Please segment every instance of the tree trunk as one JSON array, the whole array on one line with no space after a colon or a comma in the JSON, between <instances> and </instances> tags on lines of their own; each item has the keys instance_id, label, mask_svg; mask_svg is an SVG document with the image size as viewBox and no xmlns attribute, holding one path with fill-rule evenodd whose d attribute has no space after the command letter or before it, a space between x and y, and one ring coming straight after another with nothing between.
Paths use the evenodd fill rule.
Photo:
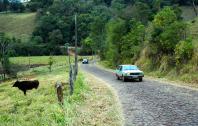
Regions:
<instances>
[{"instance_id":1,"label":"tree trunk","mask_svg":"<svg viewBox=\"0 0 198 126\"><path fill-rule=\"evenodd\" d=\"M73 93L74 88L72 87L74 87L73 78L73 69L71 64L70 66L69 77L70 91L70 95L74 94Z\"/></svg>"},{"instance_id":2,"label":"tree trunk","mask_svg":"<svg viewBox=\"0 0 198 126\"><path fill-rule=\"evenodd\" d=\"M196 10L195 0L192 0L193 7L196 17L198 15L197 8Z\"/></svg>"}]
</instances>

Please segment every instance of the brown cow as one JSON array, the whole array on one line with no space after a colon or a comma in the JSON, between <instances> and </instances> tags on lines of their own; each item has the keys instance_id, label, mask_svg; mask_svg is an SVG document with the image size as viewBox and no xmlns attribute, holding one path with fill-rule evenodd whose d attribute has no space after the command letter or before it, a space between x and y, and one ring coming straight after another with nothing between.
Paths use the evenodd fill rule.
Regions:
<instances>
[{"instance_id":1,"label":"brown cow","mask_svg":"<svg viewBox=\"0 0 198 126\"><path fill-rule=\"evenodd\" d=\"M57 93L58 100L61 105L63 105L64 101L63 100L63 91L62 86L63 86L61 82L56 82L55 86Z\"/></svg>"}]
</instances>

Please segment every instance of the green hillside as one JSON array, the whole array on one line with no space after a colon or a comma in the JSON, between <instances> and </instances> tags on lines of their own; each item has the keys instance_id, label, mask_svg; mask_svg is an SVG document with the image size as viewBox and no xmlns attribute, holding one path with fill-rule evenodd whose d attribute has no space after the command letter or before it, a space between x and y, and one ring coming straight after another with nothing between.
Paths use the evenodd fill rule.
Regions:
<instances>
[{"instance_id":1,"label":"green hillside","mask_svg":"<svg viewBox=\"0 0 198 126\"><path fill-rule=\"evenodd\" d=\"M17 38L26 39L31 35L35 26L35 23L36 13L24 13L20 14L14 13L11 13L7 14L0 14L0 32L4 32L8 34L9 35L17 37Z\"/></svg>"},{"instance_id":2,"label":"green hillside","mask_svg":"<svg viewBox=\"0 0 198 126\"><path fill-rule=\"evenodd\" d=\"M190 34L191 34L193 38L197 38L198 36L198 18L194 18L193 21L189 21L189 26Z\"/></svg>"},{"instance_id":3,"label":"green hillside","mask_svg":"<svg viewBox=\"0 0 198 126\"><path fill-rule=\"evenodd\" d=\"M182 15L180 15L184 18L182 19L189 21L187 20L191 20L195 18L196 16L194 10L192 6L180 6L180 8L182 11Z\"/></svg>"}]
</instances>

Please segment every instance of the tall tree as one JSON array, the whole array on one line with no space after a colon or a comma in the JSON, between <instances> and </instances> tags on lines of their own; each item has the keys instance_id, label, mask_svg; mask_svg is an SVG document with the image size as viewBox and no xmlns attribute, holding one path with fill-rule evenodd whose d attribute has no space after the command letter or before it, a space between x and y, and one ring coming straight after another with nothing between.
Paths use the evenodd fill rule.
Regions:
<instances>
[{"instance_id":1,"label":"tall tree","mask_svg":"<svg viewBox=\"0 0 198 126\"><path fill-rule=\"evenodd\" d=\"M122 41L122 37L126 32L126 25L124 20L120 19L116 19L114 20L110 20L112 21L108 22L107 27L107 35L108 35L106 39L106 43L107 49L105 53L106 53L106 59L112 63L116 65L118 65L120 62L122 58L121 53Z\"/></svg>"},{"instance_id":2,"label":"tall tree","mask_svg":"<svg viewBox=\"0 0 198 126\"><path fill-rule=\"evenodd\" d=\"M5 33L0 33L0 62L2 66L3 72L3 79L5 79L6 73L9 73L9 54L10 40L9 38L5 36Z\"/></svg>"},{"instance_id":3,"label":"tall tree","mask_svg":"<svg viewBox=\"0 0 198 126\"><path fill-rule=\"evenodd\" d=\"M192 0L192 3L194 11L196 16L198 15L197 9L195 3L196 0Z\"/></svg>"}]
</instances>

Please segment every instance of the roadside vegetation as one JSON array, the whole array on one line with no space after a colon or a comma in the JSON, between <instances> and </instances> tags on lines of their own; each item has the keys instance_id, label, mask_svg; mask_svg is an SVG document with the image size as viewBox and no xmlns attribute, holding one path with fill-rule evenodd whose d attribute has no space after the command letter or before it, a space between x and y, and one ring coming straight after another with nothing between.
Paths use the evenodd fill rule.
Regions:
<instances>
[{"instance_id":1,"label":"roadside vegetation","mask_svg":"<svg viewBox=\"0 0 198 126\"><path fill-rule=\"evenodd\" d=\"M85 79L85 75L80 73L75 83L75 89L73 95L69 95L68 74L68 67L67 63L63 64L62 65L64 57L54 57L55 61L52 66L52 71L50 72L47 66L43 66L32 68L26 71L18 72L19 80L22 79L28 80L35 79L39 80L40 84L38 89L36 90L27 91L27 96L24 96L23 92L16 88L13 88L12 86L15 80L11 80L4 82L0 84L0 124L4 126L10 126L14 125L17 126L52 125L56 126L87 125L91 125L95 124L100 125L120 125L120 118L118 118L120 113L116 113L118 108L115 107L115 99L113 95L109 89L104 86L100 86L93 84L93 81L89 82L89 79ZM60 81L64 83L63 94L64 92L64 105L62 106L58 103L57 96L55 88L56 81ZM34 63L42 64L47 63L49 57L34 57L32 59ZM26 58L12 58L19 61ZM40 61L37 59L42 59Z\"/></svg>"},{"instance_id":2,"label":"roadside vegetation","mask_svg":"<svg viewBox=\"0 0 198 126\"><path fill-rule=\"evenodd\" d=\"M21 3L15 0L0 0L0 71L2 83L0 86L0 108L0 125L56 125L64 126L67 125L122 125L119 113L118 106L114 106L113 93L106 87L97 87L104 82L98 83L90 79L88 83L84 79L84 75L80 74L75 84L74 94L69 97L68 86L64 85L64 106L61 107L57 102L54 86L56 81L68 82L68 65L66 57L57 55L65 55L68 48L73 48L75 40L77 40L78 50L78 54L88 55L92 54L99 55L102 62L105 66L113 68L120 64L136 64L149 75L155 76L161 78L165 77L173 79L181 80L185 82L198 83L198 33L198 19L193 17L198 15L197 8L198 0L184 1L186 0L32 0L27 3ZM13 82L12 78L17 78L22 79L37 79L41 82L38 90L28 91L26 98L22 92L17 89L12 87ZM186 11L185 7L191 6L191 17L184 16ZM77 26L77 37L75 33L75 26ZM74 15L78 16L76 24Z\"/></svg>"},{"instance_id":3,"label":"roadside vegetation","mask_svg":"<svg viewBox=\"0 0 198 126\"><path fill-rule=\"evenodd\" d=\"M198 64L197 54L198 56L197 47L197 28L196 26L198 23L196 18L192 18L187 21L183 19L182 15L185 10L183 7L181 10L180 6L186 5L190 6L190 2L178 1L165 1L160 1L151 2L147 1L134 1L134 3L130 2L132 4L115 3L121 8L115 8L114 4L115 1L112 2L110 7L115 13L117 9L121 12L115 14L116 16L111 18L100 24L94 25L94 29L91 29L89 36L83 43L91 48L89 49L97 50L100 57L103 65L113 68L120 64L136 64L144 71L149 75L161 78L165 77L170 78L173 80L180 80L189 83L198 83L198 67L197 62ZM192 11L191 13L197 14L196 8L194 12L191 6ZM104 15L101 14L101 18L104 19ZM95 29L103 29L104 30L98 31ZM194 1L195 5L197 4L197 1ZM106 16L109 16L108 10ZM100 43L102 46L97 45ZM119 5L123 5L122 7Z\"/></svg>"}]
</instances>

